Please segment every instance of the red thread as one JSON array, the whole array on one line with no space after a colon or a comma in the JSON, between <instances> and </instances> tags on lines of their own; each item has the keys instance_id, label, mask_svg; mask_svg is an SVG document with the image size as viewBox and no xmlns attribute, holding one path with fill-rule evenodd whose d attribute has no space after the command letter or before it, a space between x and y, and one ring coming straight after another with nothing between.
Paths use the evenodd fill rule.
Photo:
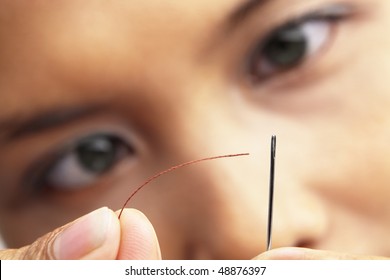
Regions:
<instances>
[{"instance_id":1,"label":"red thread","mask_svg":"<svg viewBox=\"0 0 390 280\"><path fill-rule=\"evenodd\" d=\"M128 198L122 207L118 216L119 220L125 207L135 194L148 184L159 177L165 174L180 168L197 163L205 161L213 160L217 159L234 157L245 156L249 155L249 153L243 153L239 154L234 154L217 156L200 159L194 160L177 165L169 168L156 174L148 179L137 188Z\"/></svg>"}]
</instances>

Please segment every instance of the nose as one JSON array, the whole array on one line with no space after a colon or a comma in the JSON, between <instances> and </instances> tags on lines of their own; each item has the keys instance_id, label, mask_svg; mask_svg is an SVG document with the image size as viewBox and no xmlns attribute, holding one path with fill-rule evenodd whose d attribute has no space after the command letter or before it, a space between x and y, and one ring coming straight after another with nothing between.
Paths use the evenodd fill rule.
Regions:
<instances>
[{"instance_id":1,"label":"nose","mask_svg":"<svg viewBox=\"0 0 390 280\"><path fill-rule=\"evenodd\" d=\"M303 187L295 187L285 184L280 186L276 194L274 205L275 205L273 227L273 248L282 247L299 247L316 248L326 233L328 226L326 211L319 197L315 193L311 193L310 190Z\"/></svg>"}]
</instances>

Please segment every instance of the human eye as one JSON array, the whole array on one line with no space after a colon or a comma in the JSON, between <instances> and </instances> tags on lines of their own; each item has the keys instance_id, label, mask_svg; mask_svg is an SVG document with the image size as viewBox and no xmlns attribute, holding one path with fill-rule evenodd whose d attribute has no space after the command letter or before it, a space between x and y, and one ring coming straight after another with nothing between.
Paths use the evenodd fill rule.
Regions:
<instances>
[{"instance_id":1,"label":"human eye","mask_svg":"<svg viewBox=\"0 0 390 280\"><path fill-rule=\"evenodd\" d=\"M316 11L315 11L294 19L290 20L269 32L267 36L257 44L250 57L249 70L251 79L255 82L259 82L269 79L278 74L286 73L292 70L296 69L305 64L318 55L330 44L333 38L336 23L352 14L352 7L340 4L335 4Z\"/></svg>"},{"instance_id":2,"label":"human eye","mask_svg":"<svg viewBox=\"0 0 390 280\"><path fill-rule=\"evenodd\" d=\"M134 148L119 136L112 134L95 134L87 136L75 141L52 159L45 164L45 169L38 176L34 184L39 185L35 188L40 188L44 187L59 190L75 190L90 186L103 175L109 172L122 160L126 157L134 157L135 152Z\"/></svg>"}]
</instances>

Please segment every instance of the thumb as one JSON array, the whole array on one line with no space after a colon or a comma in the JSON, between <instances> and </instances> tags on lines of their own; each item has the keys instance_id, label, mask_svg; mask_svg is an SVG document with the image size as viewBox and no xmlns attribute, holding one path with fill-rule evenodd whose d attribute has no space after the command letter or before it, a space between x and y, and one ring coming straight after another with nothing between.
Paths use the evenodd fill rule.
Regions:
<instances>
[{"instance_id":1,"label":"thumb","mask_svg":"<svg viewBox=\"0 0 390 280\"><path fill-rule=\"evenodd\" d=\"M55 259L63 260L64 259L115 259L118 251L120 239L120 225L117 217L114 212L106 207L103 207L88 214L43 236L30 245L17 249L12 249L0 251L0 259L40 259L44 260Z\"/></svg>"}]
</instances>

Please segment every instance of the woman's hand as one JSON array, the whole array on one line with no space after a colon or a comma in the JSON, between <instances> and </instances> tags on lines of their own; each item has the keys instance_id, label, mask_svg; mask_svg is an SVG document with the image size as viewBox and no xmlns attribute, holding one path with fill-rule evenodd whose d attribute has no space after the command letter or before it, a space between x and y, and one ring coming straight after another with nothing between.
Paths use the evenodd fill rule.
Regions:
<instances>
[{"instance_id":1,"label":"woman's hand","mask_svg":"<svg viewBox=\"0 0 390 280\"><path fill-rule=\"evenodd\" d=\"M11 249L0 251L0 259L40 259L44 260L55 259L61 260L66 259L104 259L108 260L115 259L161 259L161 254L157 238L153 227L146 217L139 211L132 209L126 209L119 220L116 213L105 207L94 211L78 219L47 234L40 238L30 245L17 249Z\"/></svg>"},{"instance_id":2,"label":"woman's hand","mask_svg":"<svg viewBox=\"0 0 390 280\"><path fill-rule=\"evenodd\" d=\"M271 250L263 253L254 258L258 260L364 260L387 259L383 257L374 256L356 255L352 254L329 251L316 250L303 248L288 247L286 248L280 248Z\"/></svg>"}]
</instances>

